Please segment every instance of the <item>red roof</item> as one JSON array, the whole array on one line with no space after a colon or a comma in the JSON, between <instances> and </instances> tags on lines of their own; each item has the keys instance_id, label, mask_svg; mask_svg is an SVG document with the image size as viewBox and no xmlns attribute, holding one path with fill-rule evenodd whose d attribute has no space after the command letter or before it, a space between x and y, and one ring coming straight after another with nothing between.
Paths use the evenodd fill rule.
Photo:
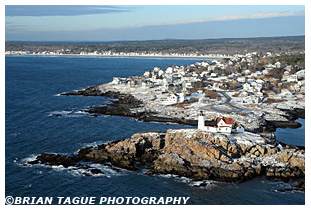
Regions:
<instances>
[{"instance_id":1,"label":"red roof","mask_svg":"<svg viewBox=\"0 0 311 210\"><path fill-rule=\"evenodd\" d=\"M227 124L232 124L233 120L232 118L217 118L217 125L221 120L225 120L223 121Z\"/></svg>"}]
</instances>

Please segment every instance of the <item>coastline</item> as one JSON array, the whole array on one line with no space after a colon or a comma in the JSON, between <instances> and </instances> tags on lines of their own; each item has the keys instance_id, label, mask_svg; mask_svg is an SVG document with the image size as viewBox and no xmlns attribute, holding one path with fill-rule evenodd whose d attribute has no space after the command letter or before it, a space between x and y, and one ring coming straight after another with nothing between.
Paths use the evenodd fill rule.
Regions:
<instances>
[{"instance_id":1,"label":"coastline","mask_svg":"<svg viewBox=\"0 0 311 210\"><path fill-rule=\"evenodd\" d=\"M102 106L96 106L92 107L88 110L86 112L95 117L99 115L110 115L119 116L130 117L146 122L155 122L170 123L174 123L191 126L197 126L197 120L190 120L182 118L170 117L161 117L152 112L137 112L135 113L131 112L131 109L136 109L144 106L143 102L137 99L133 95L112 91L102 92L98 86L92 86L86 88L82 90L72 92L64 93L59 94L65 96L72 96L76 95L87 96L98 96L107 97L115 100L111 100L109 104ZM305 117L305 109L300 109L288 110L282 109L283 112L287 113L287 121L281 121L265 120L264 127L266 132L275 132L277 128L298 128L302 125L294 120ZM213 121L205 121L206 125L213 126L217 123ZM257 129L253 130L247 130L253 132L263 132L263 129Z\"/></svg>"},{"instance_id":2,"label":"coastline","mask_svg":"<svg viewBox=\"0 0 311 210\"><path fill-rule=\"evenodd\" d=\"M156 55L158 56L144 55L90 55L70 54L54 54L56 55L50 54L6 54L4 55L10 57L12 56L17 57L28 56L51 57L91 57L89 58L95 57L116 58L153 58L166 59L164 58L171 59L216 59L231 58L231 56L170 56L162 55L164 56Z\"/></svg>"}]
</instances>

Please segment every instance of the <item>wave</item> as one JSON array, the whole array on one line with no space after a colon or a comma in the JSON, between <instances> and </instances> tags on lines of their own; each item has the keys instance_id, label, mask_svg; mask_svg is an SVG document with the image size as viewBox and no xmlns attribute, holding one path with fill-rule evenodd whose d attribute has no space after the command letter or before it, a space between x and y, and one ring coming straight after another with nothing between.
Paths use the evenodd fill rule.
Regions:
<instances>
[{"instance_id":1,"label":"wave","mask_svg":"<svg viewBox=\"0 0 311 210\"><path fill-rule=\"evenodd\" d=\"M113 166L108 164L90 163L87 162L80 165L74 166L65 167L62 165L53 165L51 166L43 164L35 164L37 165L29 164L28 162L36 160L36 159L38 155L33 154L28 157L18 160L17 158L13 160L13 162L22 167L35 167L35 166L39 167L48 168L54 171L59 172L65 171L66 172L74 176L82 176L101 177L110 178L113 176L120 176L125 175L126 170L116 167ZM40 170L39 170L35 173L41 174L44 172Z\"/></svg>"},{"instance_id":2,"label":"wave","mask_svg":"<svg viewBox=\"0 0 311 210\"><path fill-rule=\"evenodd\" d=\"M191 179L186 177L182 177L172 174L167 174L163 175L163 174L161 175L156 175L154 176L165 178L170 178L177 182L180 182L189 185L191 187L196 187L204 189L212 189L210 188L217 186L215 185L222 182L211 180L209 180L195 181Z\"/></svg>"},{"instance_id":3,"label":"wave","mask_svg":"<svg viewBox=\"0 0 311 210\"><path fill-rule=\"evenodd\" d=\"M88 114L83 108L82 110L78 110L77 112L77 110L65 111L66 110L60 111L55 111L49 112L48 116L51 117L76 117L87 116Z\"/></svg>"}]
</instances>

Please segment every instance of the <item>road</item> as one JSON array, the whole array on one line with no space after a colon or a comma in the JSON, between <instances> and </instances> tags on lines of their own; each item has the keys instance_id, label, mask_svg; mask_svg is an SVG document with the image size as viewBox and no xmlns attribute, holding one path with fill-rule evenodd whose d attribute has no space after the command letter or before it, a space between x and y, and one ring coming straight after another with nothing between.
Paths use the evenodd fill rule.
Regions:
<instances>
[{"instance_id":1,"label":"road","mask_svg":"<svg viewBox=\"0 0 311 210\"><path fill-rule=\"evenodd\" d=\"M234 112L238 113L247 110L245 109L241 109L241 108L236 106L232 104L231 103L231 97L225 92L227 91L217 91L217 93L219 93L223 95L226 99L226 101L218 105L223 105L225 104L233 108L233 110L227 110L219 109L211 105L207 105L204 107L201 108L203 109L211 109L218 112L226 113L230 113Z\"/></svg>"}]
</instances>

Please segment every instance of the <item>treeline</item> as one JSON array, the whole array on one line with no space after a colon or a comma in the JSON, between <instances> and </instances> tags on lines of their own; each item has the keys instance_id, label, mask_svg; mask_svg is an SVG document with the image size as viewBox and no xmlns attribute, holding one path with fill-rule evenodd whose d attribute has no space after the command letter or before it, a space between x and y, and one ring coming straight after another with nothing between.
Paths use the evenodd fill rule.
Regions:
<instances>
[{"instance_id":1,"label":"treeline","mask_svg":"<svg viewBox=\"0 0 311 210\"><path fill-rule=\"evenodd\" d=\"M280 52L300 52L305 50L305 36L296 36L294 37L279 37L257 38L224 39L189 40L163 40L141 41L107 42L6 42L6 51L32 51L36 52L51 51L62 51L66 53L71 53L76 54L82 52L106 51L119 52L151 52L174 53L195 53L204 54L208 53L219 54L235 54L237 53L244 54L248 52L263 52L261 53L271 52L275 53Z\"/></svg>"}]
</instances>

